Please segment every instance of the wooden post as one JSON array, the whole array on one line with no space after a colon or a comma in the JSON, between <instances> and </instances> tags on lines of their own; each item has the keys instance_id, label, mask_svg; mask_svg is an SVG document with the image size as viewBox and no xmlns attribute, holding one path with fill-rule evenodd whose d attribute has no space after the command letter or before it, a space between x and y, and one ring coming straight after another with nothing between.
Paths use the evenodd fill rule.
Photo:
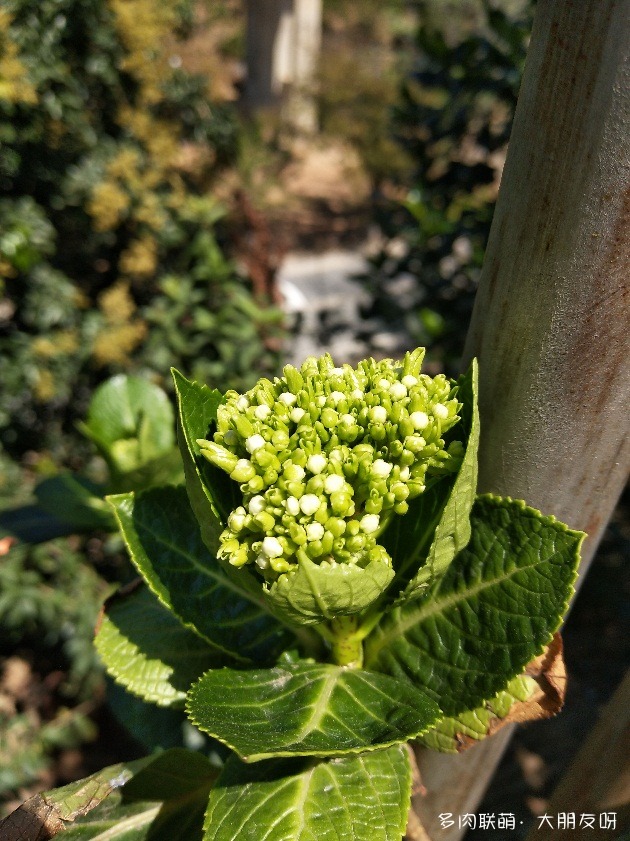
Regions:
<instances>
[{"instance_id":1,"label":"wooden post","mask_svg":"<svg viewBox=\"0 0 630 841\"><path fill-rule=\"evenodd\" d=\"M535 827L528 836L528 841L575 841L576 833L585 841L607 841L630 826L630 670L603 712L554 793L546 810L550 818L548 822ZM575 827L559 828L556 817L559 813L576 814ZM580 816L589 814L594 816L593 827L580 824ZM612 814L616 826L611 828Z\"/></svg>"},{"instance_id":2,"label":"wooden post","mask_svg":"<svg viewBox=\"0 0 630 841\"><path fill-rule=\"evenodd\" d=\"M480 360L480 403L482 422L479 489L519 498L589 534L585 544L583 570L588 566L630 470L630 308L630 4L625 0L539 0L502 184L465 351L465 363L475 354ZM474 812L510 736L503 731L460 757L446 757L420 751L418 759L427 795L414 798L414 809L433 841L458 841L466 830L457 828L457 814ZM444 811L456 814L455 827L444 831L437 816Z\"/></svg>"}]
</instances>

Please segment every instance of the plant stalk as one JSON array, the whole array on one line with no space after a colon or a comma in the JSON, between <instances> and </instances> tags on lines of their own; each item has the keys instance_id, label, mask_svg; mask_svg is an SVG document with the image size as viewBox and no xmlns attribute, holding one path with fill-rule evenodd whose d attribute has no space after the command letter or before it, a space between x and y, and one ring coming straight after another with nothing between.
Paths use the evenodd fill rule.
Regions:
<instances>
[{"instance_id":1,"label":"plant stalk","mask_svg":"<svg viewBox=\"0 0 630 841\"><path fill-rule=\"evenodd\" d=\"M359 618L355 615L344 616L331 620L329 627L331 632L331 650L333 662L338 665L353 668L361 668L363 664L363 647L362 643L363 637L359 628Z\"/></svg>"}]
</instances>

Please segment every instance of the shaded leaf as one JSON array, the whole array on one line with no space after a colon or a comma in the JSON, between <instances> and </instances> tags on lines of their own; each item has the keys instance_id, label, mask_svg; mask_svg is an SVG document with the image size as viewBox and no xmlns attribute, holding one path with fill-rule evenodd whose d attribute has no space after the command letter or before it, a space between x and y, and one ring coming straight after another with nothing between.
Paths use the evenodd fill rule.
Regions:
<instances>
[{"instance_id":1,"label":"shaded leaf","mask_svg":"<svg viewBox=\"0 0 630 841\"><path fill-rule=\"evenodd\" d=\"M404 746L395 746L385 750L313 764L292 760L274 760L247 766L235 759L228 762L210 795L204 828L204 841L304 841L399 841L404 833L409 803L411 778L407 753Z\"/></svg>"},{"instance_id":2,"label":"shaded leaf","mask_svg":"<svg viewBox=\"0 0 630 841\"><path fill-rule=\"evenodd\" d=\"M409 512L402 518L395 518L394 527L386 532L383 542L394 560L394 566L402 571L403 581L411 571L417 570L397 600L402 603L419 597L444 574L455 557L470 541L470 514L476 495L479 438L478 385L478 361L473 360L470 369L459 381L459 397L463 405L461 423L466 435L465 454L459 471L454 478L444 477L432 488L411 502Z\"/></svg>"},{"instance_id":3,"label":"shaded leaf","mask_svg":"<svg viewBox=\"0 0 630 841\"><path fill-rule=\"evenodd\" d=\"M44 511L66 524L74 531L87 531L97 529L113 530L115 526L111 511L102 496L102 489L82 477L76 477L68 473L63 473L42 481L35 490L35 495L40 506Z\"/></svg>"},{"instance_id":4,"label":"shaded leaf","mask_svg":"<svg viewBox=\"0 0 630 841\"><path fill-rule=\"evenodd\" d=\"M0 533L7 533L14 536L24 543L37 544L60 537L64 537L76 531L72 525L45 511L38 505L32 504L0 512Z\"/></svg>"},{"instance_id":5,"label":"shaded leaf","mask_svg":"<svg viewBox=\"0 0 630 841\"><path fill-rule=\"evenodd\" d=\"M526 668L524 673L512 679L505 689L475 709L453 718L445 718L418 739L425 747L444 752L461 752L510 723L520 723L547 718L557 714L563 706L566 686L566 672L562 656L562 646L560 634L556 634L552 642L539 657L535 658Z\"/></svg>"},{"instance_id":6,"label":"shaded leaf","mask_svg":"<svg viewBox=\"0 0 630 841\"><path fill-rule=\"evenodd\" d=\"M228 578L202 540L197 521L191 509L185 488L154 488L139 495L129 494L109 497L133 562L161 603L175 614L182 622L220 650L241 661L256 660L270 663L291 642L292 636L266 609L256 604ZM263 602L261 587L258 601Z\"/></svg>"},{"instance_id":7,"label":"shaded leaf","mask_svg":"<svg viewBox=\"0 0 630 841\"><path fill-rule=\"evenodd\" d=\"M421 599L396 608L385 617L365 642L365 667L389 674L425 690L449 717L476 707L506 687L510 680L520 674L528 663L542 652L559 626L573 589L583 534L571 530L551 517L545 517L519 501L483 495L477 500L472 513L472 536L469 544L457 557L441 580Z\"/></svg>"},{"instance_id":8,"label":"shaded leaf","mask_svg":"<svg viewBox=\"0 0 630 841\"><path fill-rule=\"evenodd\" d=\"M142 747L149 753L159 750L186 746L184 739L185 728L192 726L183 710L175 707L159 707L151 703L147 703L139 697L131 694L113 680L107 677L106 695L108 707L116 718Z\"/></svg>"},{"instance_id":9,"label":"shaded leaf","mask_svg":"<svg viewBox=\"0 0 630 841\"><path fill-rule=\"evenodd\" d=\"M190 689L187 706L189 716L198 727L226 744L250 762L274 755L341 755L403 742L427 729L440 716L440 710L424 693L409 685L379 674L336 666L302 662L290 667L250 671L223 669L208 672Z\"/></svg>"},{"instance_id":10,"label":"shaded leaf","mask_svg":"<svg viewBox=\"0 0 630 841\"><path fill-rule=\"evenodd\" d=\"M315 624L340 616L358 613L364 610L384 593L394 574L393 569L380 561L372 561L365 569L351 564L319 565L307 559L300 562L296 571L281 575L264 594L277 614L288 621L298 624Z\"/></svg>"},{"instance_id":11,"label":"shaded leaf","mask_svg":"<svg viewBox=\"0 0 630 841\"><path fill-rule=\"evenodd\" d=\"M130 692L148 701L164 707L179 706L183 704L188 688L207 669L220 663L216 650L211 649L200 637L184 627L144 586L139 583L121 590L105 603L96 632L95 646L109 674Z\"/></svg>"}]
</instances>

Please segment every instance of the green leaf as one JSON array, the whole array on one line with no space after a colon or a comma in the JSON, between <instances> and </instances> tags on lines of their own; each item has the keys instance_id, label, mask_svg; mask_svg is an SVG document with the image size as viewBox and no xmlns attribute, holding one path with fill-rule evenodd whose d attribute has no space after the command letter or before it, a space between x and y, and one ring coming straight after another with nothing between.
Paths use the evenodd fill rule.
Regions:
<instances>
[{"instance_id":1,"label":"green leaf","mask_svg":"<svg viewBox=\"0 0 630 841\"><path fill-rule=\"evenodd\" d=\"M445 753L459 753L470 740L480 741L490 734L497 719L505 719L515 704L526 702L539 688L534 678L526 675L519 675L508 682L507 686L492 698L474 709L466 711L454 717L446 717L442 719L428 731L418 737L418 741L427 748Z\"/></svg>"},{"instance_id":2,"label":"green leaf","mask_svg":"<svg viewBox=\"0 0 630 841\"><path fill-rule=\"evenodd\" d=\"M219 471L207 462L200 454L200 449L196 441L207 437L216 420L218 406L223 402L223 397L219 391L188 380L180 373L174 369L172 371L178 403L178 440L183 461L187 489L192 509L199 523L203 539L210 551L216 554L219 546L219 536L223 528L224 521L236 505L231 506L228 500L222 501L218 492L214 490L216 481L220 480Z\"/></svg>"},{"instance_id":3,"label":"green leaf","mask_svg":"<svg viewBox=\"0 0 630 841\"><path fill-rule=\"evenodd\" d=\"M211 437L219 406L224 400L220 392L198 383L189 381L173 368L172 370L178 402L178 440L184 465L186 488L191 506L200 527L202 539L215 557L219 546L219 537L229 515L241 502L239 486L222 471L212 465L201 455L197 440ZM256 602L260 597L261 587L259 580L247 569L236 569L227 562L221 564L228 577L240 588L251 594Z\"/></svg>"},{"instance_id":4,"label":"green leaf","mask_svg":"<svg viewBox=\"0 0 630 841\"><path fill-rule=\"evenodd\" d=\"M187 706L189 716L198 727L226 744L250 762L273 756L307 755L336 756L387 746L404 741L426 730L440 716L440 710L422 691L381 674L303 661L293 666L251 671L220 669L208 672L190 689Z\"/></svg>"},{"instance_id":5,"label":"green leaf","mask_svg":"<svg viewBox=\"0 0 630 841\"><path fill-rule=\"evenodd\" d=\"M280 617L297 624L316 624L339 616L360 613L383 594L394 576L393 569L380 561L372 561L365 569L349 564L341 564L321 566L307 559L300 561L297 571L281 575L265 593L267 600Z\"/></svg>"},{"instance_id":6,"label":"green leaf","mask_svg":"<svg viewBox=\"0 0 630 841\"><path fill-rule=\"evenodd\" d=\"M106 681L106 694L108 707L116 719L131 735L138 744L148 753L171 748L185 746L184 735L189 727L192 732L198 733L191 725L184 711L175 707L159 707L127 692L123 687L108 677Z\"/></svg>"},{"instance_id":7,"label":"green leaf","mask_svg":"<svg viewBox=\"0 0 630 841\"><path fill-rule=\"evenodd\" d=\"M67 536L77 531L72 525L45 511L38 505L32 504L0 512L0 535L10 534L23 543L38 544L60 537Z\"/></svg>"},{"instance_id":8,"label":"green leaf","mask_svg":"<svg viewBox=\"0 0 630 841\"><path fill-rule=\"evenodd\" d=\"M0 823L0 837L5 841L30 841L30 839L49 838L63 831L74 832L69 827L83 816L89 813L122 787L134 774L146 766L150 761L150 757L127 763L120 763L103 769L95 774L66 786L37 795L28 800ZM116 841L138 841L147 835L126 833L116 837ZM63 835L75 839L91 839L97 837L93 834L82 834ZM132 811L137 812L137 806Z\"/></svg>"},{"instance_id":9,"label":"green leaf","mask_svg":"<svg viewBox=\"0 0 630 841\"><path fill-rule=\"evenodd\" d=\"M122 374L108 380L96 390L89 406L87 422L80 425L81 430L98 446L115 474L127 473L140 467L144 464L165 454L175 446L173 409L166 394L157 386L143 379Z\"/></svg>"},{"instance_id":10,"label":"green leaf","mask_svg":"<svg viewBox=\"0 0 630 841\"><path fill-rule=\"evenodd\" d=\"M109 674L130 692L150 702L166 707L182 705L189 687L204 671L219 663L216 653L199 636L188 630L143 586L138 584L124 591L120 591L106 602L95 639L95 646Z\"/></svg>"},{"instance_id":11,"label":"green leaf","mask_svg":"<svg viewBox=\"0 0 630 841\"><path fill-rule=\"evenodd\" d=\"M459 554L446 573L423 598L396 608L385 616L365 642L365 668L386 673L425 690L449 717L476 707L503 689L549 642L567 608L579 560L579 547L584 536L518 501L489 496L479 497L472 511L472 535L469 545Z\"/></svg>"},{"instance_id":12,"label":"green leaf","mask_svg":"<svg viewBox=\"0 0 630 841\"><path fill-rule=\"evenodd\" d=\"M411 775L407 750L402 745L366 754L313 764L290 760L275 760L247 766L234 759L228 762L210 795L204 828L204 841L263 841L400 841L405 830L411 789Z\"/></svg>"},{"instance_id":13,"label":"green leaf","mask_svg":"<svg viewBox=\"0 0 630 841\"><path fill-rule=\"evenodd\" d=\"M0 836L7 841L27 841L32 838L49 838L63 832L63 838L73 841L195 841L202 841L203 819L210 790L217 777L218 771L201 754L175 748L158 756L109 767L83 780L32 798L0 824Z\"/></svg>"},{"instance_id":14,"label":"green leaf","mask_svg":"<svg viewBox=\"0 0 630 841\"><path fill-rule=\"evenodd\" d=\"M40 482L35 491L35 495L41 508L47 513L66 523L73 531L87 531L95 529L114 530L115 524L108 506L101 494L101 489L82 477L75 477L68 473L63 473Z\"/></svg>"},{"instance_id":15,"label":"green leaf","mask_svg":"<svg viewBox=\"0 0 630 841\"><path fill-rule=\"evenodd\" d=\"M152 487L171 484L184 484L184 471L181 456L178 448L174 447L170 451L144 464L136 469L121 475L116 484L116 492L123 492L148 489Z\"/></svg>"},{"instance_id":16,"label":"green leaf","mask_svg":"<svg viewBox=\"0 0 630 841\"><path fill-rule=\"evenodd\" d=\"M185 796L195 791L201 786L208 787L214 783L218 776L218 769L205 757L199 753L176 748L162 753L153 758L150 764L142 768L124 786L124 800L148 801L164 801Z\"/></svg>"},{"instance_id":17,"label":"green leaf","mask_svg":"<svg viewBox=\"0 0 630 841\"><path fill-rule=\"evenodd\" d=\"M293 640L288 631L260 605L256 604L227 577L202 540L197 521L191 509L185 488L154 488L138 495L131 494L109 497L134 564L160 602L177 616L185 626L195 631L213 646L241 661L271 662ZM262 590L259 586L259 602L263 603Z\"/></svg>"},{"instance_id":18,"label":"green leaf","mask_svg":"<svg viewBox=\"0 0 630 841\"><path fill-rule=\"evenodd\" d=\"M398 603L409 601L420 596L445 573L458 552L464 548L470 539L470 514L476 495L479 438L478 385L478 361L473 360L470 369L459 381L459 398L463 405L461 423L466 435L466 449L460 470L454 478L445 477L425 493L413 500L406 515L395 519L381 541L394 560L394 565L404 582L410 572L417 571L399 596Z\"/></svg>"}]
</instances>

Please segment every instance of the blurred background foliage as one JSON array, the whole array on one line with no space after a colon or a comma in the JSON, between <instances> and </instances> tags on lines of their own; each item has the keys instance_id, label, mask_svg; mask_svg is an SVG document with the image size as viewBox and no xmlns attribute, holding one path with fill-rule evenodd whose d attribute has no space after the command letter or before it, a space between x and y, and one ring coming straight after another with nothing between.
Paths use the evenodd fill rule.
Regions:
<instances>
[{"instance_id":1,"label":"blurred background foliage","mask_svg":"<svg viewBox=\"0 0 630 841\"><path fill-rule=\"evenodd\" d=\"M278 364L271 337L277 329L278 317L253 292L226 254L222 241L222 208L209 192L215 176L237 157L238 135L233 109L208 97L208 80L182 70L176 47L191 25L192 7L188 2L156 4L148 0L6 0L0 14L0 358L0 441L15 456L30 448L60 448L64 433L84 410L91 388L108 374L124 370L140 371L165 384L169 364L221 386L245 387ZM239 338L244 354L234 354L236 326L247 324Z\"/></svg>"}]
</instances>

